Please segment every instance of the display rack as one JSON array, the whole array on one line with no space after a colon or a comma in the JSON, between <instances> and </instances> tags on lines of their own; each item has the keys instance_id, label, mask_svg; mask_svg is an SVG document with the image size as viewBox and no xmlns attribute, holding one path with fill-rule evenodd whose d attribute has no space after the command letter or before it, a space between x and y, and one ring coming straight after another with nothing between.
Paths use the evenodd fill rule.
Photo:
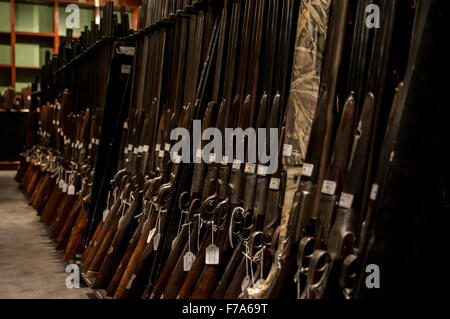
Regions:
<instances>
[{"instance_id":1,"label":"display rack","mask_svg":"<svg viewBox=\"0 0 450 319\"><path fill-rule=\"evenodd\" d=\"M100 14L94 0L14 0L8 1L0 0L0 89L10 86L17 90L32 82L43 64L43 58L47 49L56 54L58 53L60 37L65 35L64 19L60 17L65 13L65 6L69 4L77 4L80 8L80 29L74 30L74 38L78 38L80 31ZM131 28L137 29L138 8L141 4L142 0L119 0L114 2L117 8L124 4L131 15ZM98 6L103 6L106 0L98 0ZM30 55L30 50L35 52ZM21 43L26 45L21 47ZM25 57L25 61L20 59Z\"/></svg>"}]
</instances>

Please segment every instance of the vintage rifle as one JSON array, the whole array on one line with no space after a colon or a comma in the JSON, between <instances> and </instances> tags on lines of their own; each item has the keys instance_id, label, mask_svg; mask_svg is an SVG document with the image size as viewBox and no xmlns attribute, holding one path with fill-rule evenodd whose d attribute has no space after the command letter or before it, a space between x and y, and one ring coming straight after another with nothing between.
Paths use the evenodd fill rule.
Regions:
<instances>
[{"instance_id":1,"label":"vintage rifle","mask_svg":"<svg viewBox=\"0 0 450 319\"><path fill-rule=\"evenodd\" d=\"M240 297L261 298L266 298L274 296L273 291L279 285L278 281L284 271L279 266L285 264L288 240L286 239L286 231L294 195L299 185L301 166L305 159L306 148L309 141L312 122L312 118L317 117L315 108L323 108L322 113L334 104L334 98L329 98L330 102L322 101L318 106L319 96L319 88L333 88L333 77L321 81L324 85L320 85L322 69L322 57L324 48L323 44L327 36L328 16L330 2L323 2L319 5L313 6L307 1L303 1L300 6L294 60L290 93L288 101L286 121L285 140L283 147L283 170L282 175L285 185L284 195L280 196L284 199L279 228L274 231L271 248L274 252L273 257L273 263L267 278L256 287L247 288ZM301 48L305 46L309 47L310 43L314 43L314 60L310 69L309 61L310 57L306 56ZM299 88L300 83L305 84L300 79L307 81L309 89L306 97ZM327 57L328 63L324 69L331 75L333 71L325 69L333 67L332 58L329 53ZM321 31L312 37L303 31L309 28L314 28ZM326 97L326 92L322 89L321 96ZM334 10L336 18L339 14L339 10ZM324 113L321 121L326 121L326 117ZM330 40L328 46L334 48ZM323 139L319 139L319 145L323 143ZM338 28L333 29L339 35ZM339 43L335 36L334 43Z\"/></svg>"}]
</instances>

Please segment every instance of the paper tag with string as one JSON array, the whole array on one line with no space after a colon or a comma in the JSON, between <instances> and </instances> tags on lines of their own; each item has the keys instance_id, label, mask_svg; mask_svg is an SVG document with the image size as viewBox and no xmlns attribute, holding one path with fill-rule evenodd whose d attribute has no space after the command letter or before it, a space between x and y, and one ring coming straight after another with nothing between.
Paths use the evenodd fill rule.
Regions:
<instances>
[{"instance_id":1,"label":"paper tag with string","mask_svg":"<svg viewBox=\"0 0 450 319\"><path fill-rule=\"evenodd\" d=\"M154 250L157 251L158 249L159 243L161 236L161 234L159 233L155 235L153 243L154 247Z\"/></svg>"},{"instance_id":2,"label":"paper tag with string","mask_svg":"<svg viewBox=\"0 0 450 319\"><path fill-rule=\"evenodd\" d=\"M206 249L206 258L205 263L208 265L215 265L219 264L219 248L213 244L210 244Z\"/></svg>"},{"instance_id":3,"label":"paper tag with string","mask_svg":"<svg viewBox=\"0 0 450 319\"><path fill-rule=\"evenodd\" d=\"M110 199L111 191L112 190L108 191L107 200L107 206L105 210L103 211L102 216L102 221L105 222L107 217L108 217L110 211L108 207L110 203Z\"/></svg>"},{"instance_id":4,"label":"paper tag with string","mask_svg":"<svg viewBox=\"0 0 450 319\"><path fill-rule=\"evenodd\" d=\"M158 210L158 216L157 218L155 230L157 226L157 231L158 231L154 238L153 245L155 251L158 249L159 243L161 236L160 230L161 216L161 210Z\"/></svg>"},{"instance_id":5,"label":"paper tag with string","mask_svg":"<svg viewBox=\"0 0 450 319\"><path fill-rule=\"evenodd\" d=\"M191 223L189 223L187 224L188 230L188 252L184 255L183 260L183 268L185 272L186 272L190 271L195 260L195 256L191 250L191 245L190 247L191 239Z\"/></svg>"},{"instance_id":6,"label":"paper tag with string","mask_svg":"<svg viewBox=\"0 0 450 319\"><path fill-rule=\"evenodd\" d=\"M211 232L212 238L212 243L206 249L205 263L208 265L215 265L219 264L219 248L215 245L214 244L214 235L215 229L214 222L212 222L212 228Z\"/></svg>"},{"instance_id":7,"label":"paper tag with string","mask_svg":"<svg viewBox=\"0 0 450 319\"><path fill-rule=\"evenodd\" d=\"M183 258L183 268L185 272L186 272L190 271L195 260L195 255L191 252L190 251L186 253Z\"/></svg>"},{"instance_id":8,"label":"paper tag with string","mask_svg":"<svg viewBox=\"0 0 450 319\"><path fill-rule=\"evenodd\" d=\"M69 184L71 185L69 185L67 190L67 194L72 196L73 195L75 194L74 178L74 174L71 174L69 180Z\"/></svg>"},{"instance_id":9,"label":"paper tag with string","mask_svg":"<svg viewBox=\"0 0 450 319\"><path fill-rule=\"evenodd\" d=\"M243 280L241 286L241 291L243 291L249 287L251 279L249 275L246 275Z\"/></svg>"},{"instance_id":10,"label":"paper tag with string","mask_svg":"<svg viewBox=\"0 0 450 319\"><path fill-rule=\"evenodd\" d=\"M156 228L153 228L149 233L147 240L147 244L149 244L154 235L156 231Z\"/></svg>"}]
</instances>

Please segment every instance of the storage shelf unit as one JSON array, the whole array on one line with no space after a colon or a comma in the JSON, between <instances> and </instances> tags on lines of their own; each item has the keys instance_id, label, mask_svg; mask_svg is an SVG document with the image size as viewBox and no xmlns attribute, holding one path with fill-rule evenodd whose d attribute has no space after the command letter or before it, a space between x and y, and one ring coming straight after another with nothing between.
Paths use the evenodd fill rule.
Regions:
<instances>
[{"instance_id":1,"label":"storage shelf unit","mask_svg":"<svg viewBox=\"0 0 450 319\"><path fill-rule=\"evenodd\" d=\"M85 25L90 26L90 21L95 19L96 13L95 0L14 0L8 1L0 0L0 93L3 88L10 86L18 91L33 81L37 73L28 70L41 70L41 66L45 63L45 51L49 50L53 53L58 53L59 41L61 36L66 35L65 19L67 15L65 9L68 4L77 4L80 9L80 29L74 29L73 37L78 39ZM138 7L142 0L114 0L115 6L125 5L132 13L130 21L133 28L137 27ZM107 0L100 0L98 4L102 7Z\"/></svg>"}]
</instances>

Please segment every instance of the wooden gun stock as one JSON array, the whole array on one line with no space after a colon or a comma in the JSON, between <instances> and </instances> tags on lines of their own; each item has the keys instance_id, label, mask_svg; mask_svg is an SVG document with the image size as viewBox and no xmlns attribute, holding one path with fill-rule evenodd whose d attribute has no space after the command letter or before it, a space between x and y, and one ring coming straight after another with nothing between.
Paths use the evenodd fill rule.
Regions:
<instances>
[{"instance_id":1,"label":"wooden gun stock","mask_svg":"<svg viewBox=\"0 0 450 319\"><path fill-rule=\"evenodd\" d=\"M26 161L26 157L23 155L22 154L20 162L19 167L15 176L14 180L18 183L22 183L24 177L29 165L28 166L29 162Z\"/></svg>"},{"instance_id":2,"label":"wooden gun stock","mask_svg":"<svg viewBox=\"0 0 450 319\"><path fill-rule=\"evenodd\" d=\"M191 269L187 275L186 279L176 297L178 299L188 299L194 289L199 277L200 277L202 271L205 263L206 251L206 247L210 245L212 240L212 236L210 228L208 229L207 233L203 241L200 249L193 264Z\"/></svg>"},{"instance_id":3,"label":"wooden gun stock","mask_svg":"<svg viewBox=\"0 0 450 319\"><path fill-rule=\"evenodd\" d=\"M55 213L59 203L62 198L62 194L61 190L58 185L56 185L53 190L49 198L49 199L45 205L41 215L41 217L40 221L48 225L51 221L53 216Z\"/></svg>"},{"instance_id":4,"label":"wooden gun stock","mask_svg":"<svg viewBox=\"0 0 450 319\"><path fill-rule=\"evenodd\" d=\"M39 179L40 173L40 166L36 164L33 164L31 169L30 176L30 177L25 188L25 193L29 196L30 196L33 190L34 190Z\"/></svg>"},{"instance_id":5,"label":"wooden gun stock","mask_svg":"<svg viewBox=\"0 0 450 319\"><path fill-rule=\"evenodd\" d=\"M93 248L97 242L97 240L101 232L104 223L103 219L97 226L97 227L93 235L86 248L85 249L82 259L81 258L82 269L87 269L87 265L88 266L86 261L92 258L92 254Z\"/></svg>"},{"instance_id":6,"label":"wooden gun stock","mask_svg":"<svg viewBox=\"0 0 450 319\"><path fill-rule=\"evenodd\" d=\"M53 220L51 223L50 228L50 237L55 239L57 238L62 227L70 211L73 206L74 202L75 199L73 195L69 195L66 193L60 202Z\"/></svg>"},{"instance_id":7,"label":"wooden gun stock","mask_svg":"<svg viewBox=\"0 0 450 319\"><path fill-rule=\"evenodd\" d=\"M43 190L40 194L38 198L36 199L36 203L35 207L38 212L38 215L41 215L44 207L55 187L56 187L55 182L55 178L51 176L49 176L47 183L43 186Z\"/></svg>"},{"instance_id":8,"label":"wooden gun stock","mask_svg":"<svg viewBox=\"0 0 450 319\"><path fill-rule=\"evenodd\" d=\"M224 251L227 244L228 232L225 230L228 230L229 217L227 222L223 230L221 231L218 244L219 250L219 265L205 265L205 266L197 282L197 284L190 297L192 299L210 299L214 293L216 287L220 278L220 276L227 264L229 259L229 251Z\"/></svg>"},{"instance_id":9,"label":"wooden gun stock","mask_svg":"<svg viewBox=\"0 0 450 319\"><path fill-rule=\"evenodd\" d=\"M137 225L137 222L135 218L135 213L138 207L138 199L136 199L123 217L121 221L116 234L112 242L109 250L102 264L95 282L92 288L99 289L107 288L108 284L114 275L114 271L119 263L123 254L127 247L127 243L129 242L134 231Z\"/></svg>"},{"instance_id":10,"label":"wooden gun stock","mask_svg":"<svg viewBox=\"0 0 450 319\"><path fill-rule=\"evenodd\" d=\"M140 238L124 272L119 284L114 295L114 299L118 299L122 298L128 288L127 287L131 285L135 277L135 272L137 271L138 265L140 261L142 253L147 245L147 240L150 230L153 228L156 221L156 216L149 216L149 222L145 225Z\"/></svg>"},{"instance_id":11,"label":"wooden gun stock","mask_svg":"<svg viewBox=\"0 0 450 319\"><path fill-rule=\"evenodd\" d=\"M120 202L118 200L112 207L105 221L102 221L97 228L96 232L99 231L98 235L94 241L93 237L89 245L89 251L83 264L83 270L87 271L89 269L90 265L93 261L99 248L101 243L106 235L113 222L114 222L116 213L120 206Z\"/></svg>"},{"instance_id":12,"label":"wooden gun stock","mask_svg":"<svg viewBox=\"0 0 450 319\"><path fill-rule=\"evenodd\" d=\"M239 265L234 274L234 276L223 297L225 299L236 299L239 295L241 292L241 286L246 274L245 269L246 271L246 262L244 258L242 258Z\"/></svg>"},{"instance_id":13,"label":"wooden gun stock","mask_svg":"<svg viewBox=\"0 0 450 319\"><path fill-rule=\"evenodd\" d=\"M188 229L184 226L176 241L174 246L170 253L168 258L160 275L159 276L157 281L153 288L150 299L159 299L164 290L164 289L170 278L174 269L175 268L180 257L185 255L188 249L188 242L187 244L188 236Z\"/></svg>"},{"instance_id":14,"label":"wooden gun stock","mask_svg":"<svg viewBox=\"0 0 450 319\"><path fill-rule=\"evenodd\" d=\"M24 190L25 190L25 186L30 174L32 165L30 161L29 163L28 161L26 169L24 173L24 175L21 182L19 186Z\"/></svg>"},{"instance_id":15,"label":"wooden gun stock","mask_svg":"<svg viewBox=\"0 0 450 319\"><path fill-rule=\"evenodd\" d=\"M118 217L117 217L111 228L108 230L99 247L90 265L86 274L87 277L92 277L97 275L108 252L117 230Z\"/></svg>"},{"instance_id":16,"label":"wooden gun stock","mask_svg":"<svg viewBox=\"0 0 450 319\"><path fill-rule=\"evenodd\" d=\"M58 244L57 245L56 250L60 250L64 249L67 244L68 241L71 233L71 231L76 222L78 218L77 218L82 205L82 200L80 197L75 203L70 211L64 224L56 240Z\"/></svg>"},{"instance_id":17,"label":"wooden gun stock","mask_svg":"<svg viewBox=\"0 0 450 319\"><path fill-rule=\"evenodd\" d=\"M37 198L39 198L40 194L43 190L43 185L45 184L49 177L49 175L47 172L43 172L39 178L39 179L36 184L36 186L32 192L32 193L29 200L29 205L30 205L35 208Z\"/></svg>"},{"instance_id":18,"label":"wooden gun stock","mask_svg":"<svg viewBox=\"0 0 450 319\"><path fill-rule=\"evenodd\" d=\"M71 260L75 259L76 255L83 252L84 245L87 228L88 211L83 204L77 220L73 228L65 251L63 259L66 260Z\"/></svg>"},{"instance_id":19,"label":"wooden gun stock","mask_svg":"<svg viewBox=\"0 0 450 319\"><path fill-rule=\"evenodd\" d=\"M111 279L106 291L107 295L112 297L115 293L122 277L126 269L134 251L142 235L148 215L144 215L141 221L135 231L131 240L122 257L118 266L113 275L112 279Z\"/></svg>"}]
</instances>

